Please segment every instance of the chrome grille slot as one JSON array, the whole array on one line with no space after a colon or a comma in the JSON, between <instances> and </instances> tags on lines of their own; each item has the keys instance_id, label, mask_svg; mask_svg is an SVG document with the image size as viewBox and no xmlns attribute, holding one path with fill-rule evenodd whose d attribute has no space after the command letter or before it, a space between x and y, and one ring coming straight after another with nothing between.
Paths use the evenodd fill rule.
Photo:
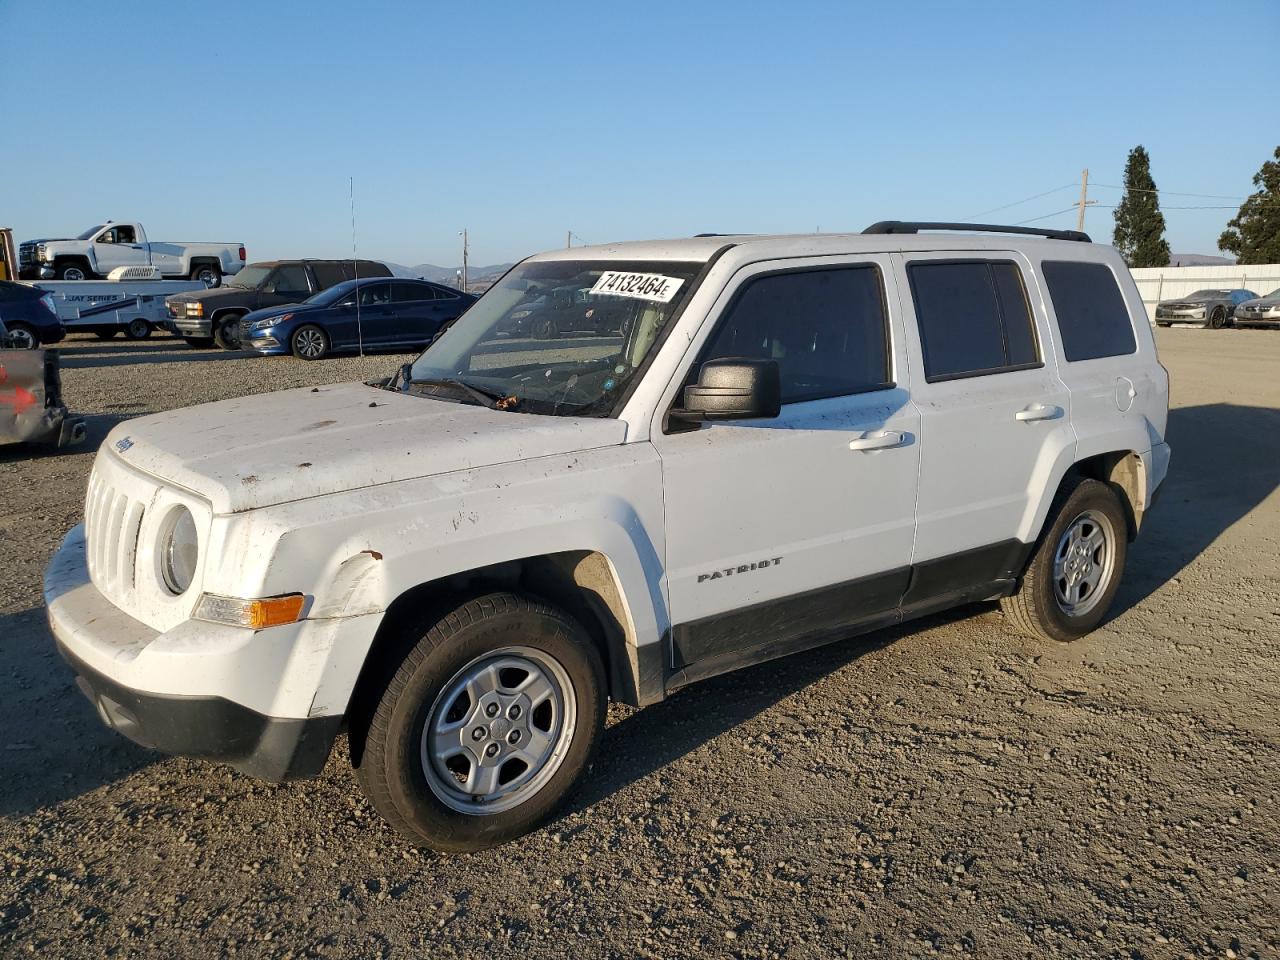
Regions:
<instances>
[{"instance_id":1,"label":"chrome grille slot","mask_svg":"<svg viewBox=\"0 0 1280 960\"><path fill-rule=\"evenodd\" d=\"M118 598L134 589L138 538L144 512L144 504L115 489L95 470L90 479L86 500L85 515L87 558L91 580L109 597Z\"/></svg>"}]
</instances>

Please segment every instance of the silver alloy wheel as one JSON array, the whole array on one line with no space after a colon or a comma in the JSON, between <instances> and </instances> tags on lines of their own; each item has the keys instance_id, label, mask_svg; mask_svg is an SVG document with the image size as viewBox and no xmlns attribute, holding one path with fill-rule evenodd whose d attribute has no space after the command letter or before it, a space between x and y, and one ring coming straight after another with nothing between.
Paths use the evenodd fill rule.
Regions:
<instances>
[{"instance_id":1,"label":"silver alloy wheel","mask_svg":"<svg viewBox=\"0 0 1280 960\"><path fill-rule=\"evenodd\" d=\"M424 777L435 796L453 810L472 815L496 814L517 807L540 791L561 766L572 742L576 720L576 695L566 669L546 652L525 647L508 647L482 655L461 668L445 685L433 704L421 734L420 751Z\"/></svg>"},{"instance_id":2,"label":"silver alloy wheel","mask_svg":"<svg viewBox=\"0 0 1280 960\"><path fill-rule=\"evenodd\" d=\"M1055 598L1061 610L1069 617L1085 616L1097 605L1112 580L1115 562L1115 531L1109 517L1095 510L1086 510L1074 519L1061 536L1054 554L1053 567L1053 578Z\"/></svg>"},{"instance_id":3,"label":"silver alloy wheel","mask_svg":"<svg viewBox=\"0 0 1280 960\"><path fill-rule=\"evenodd\" d=\"M9 330L9 338L15 349L36 349L38 345L38 341L32 332L28 328L16 326Z\"/></svg>"},{"instance_id":4,"label":"silver alloy wheel","mask_svg":"<svg viewBox=\"0 0 1280 960\"><path fill-rule=\"evenodd\" d=\"M72 281L81 281L86 279L86 275L83 268L71 266L63 269L62 274L62 279Z\"/></svg>"},{"instance_id":5,"label":"silver alloy wheel","mask_svg":"<svg viewBox=\"0 0 1280 960\"><path fill-rule=\"evenodd\" d=\"M206 284L210 288L218 286L218 275L212 267L206 267L197 271L195 279Z\"/></svg>"},{"instance_id":6,"label":"silver alloy wheel","mask_svg":"<svg viewBox=\"0 0 1280 960\"><path fill-rule=\"evenodd\" d=\"M295 345L299 353L304 357L310 359L320 358L324 351L324 342L323 335L316 329L305 329L298 332L295 336Z\"/></svg>"}]
</instances>

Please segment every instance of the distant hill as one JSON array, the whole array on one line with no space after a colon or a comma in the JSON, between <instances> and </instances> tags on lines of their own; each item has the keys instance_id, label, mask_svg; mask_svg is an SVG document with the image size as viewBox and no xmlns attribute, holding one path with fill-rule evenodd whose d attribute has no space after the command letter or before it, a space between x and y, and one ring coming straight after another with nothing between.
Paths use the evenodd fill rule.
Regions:
<instances>
[{"instance_id":1,"label":"distant hill","mask_svg":"<svg viewBox=\"0 0 1280 960\"><path fill-rule=\"evenodd\" d=\"M436 282L454 284L461 266L453 267L447 267L424 263L407 268L412 274ZM468 279L470 283L476 283L487 280L491 282L511 267L510 263L493 265L468 267Z\"/></svg>"},{"instance_id":2,"label":"distant hill","mask_svg":"<svg viewBox=\"0 0 1280 960\"><path fill-rule=\"evenodd\" d=\"M1212 255L1188 254L1176 254L1171 254L1170 266L1180 266L1184 267L1193 266L1227 266L1232 265L1236 262L1228 257Z\"/></svg>"}]
</instances>

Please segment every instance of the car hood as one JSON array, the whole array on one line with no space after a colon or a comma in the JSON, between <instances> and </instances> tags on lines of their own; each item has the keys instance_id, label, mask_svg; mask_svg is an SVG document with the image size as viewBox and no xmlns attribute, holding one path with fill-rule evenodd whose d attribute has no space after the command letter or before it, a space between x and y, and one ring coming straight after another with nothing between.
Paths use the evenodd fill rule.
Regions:
<instances>
[{"instance_id":1,"label":"car hood","mask_svg":"<svg viewBox=\"0 0 1280 960\"><path fill-rule=\"evenodd\" d=\"M1187 296L1187 297L1174 298L1160 302L1159 306L1199 305L1214 302L1219 302L1230 299L1225 295L1203 295L1198 297Z\"/></svg>"},{"instance_id":2,"label":"car hood","mask_svg":"<svg viewBox=\"0 0 1280 960\"><path fill-rule=\"evenodd\" d=\"M1238 306L1275 306L1280 305L1280 296L1265 296L1244 301Z\"/></svg>"},{"instance_id":3,"label":"car hood","mask_svg":"<svg viewBox=\"0 0 1280 960\"><path fill-rule=\"evenodd\" d=\"M175 294L166 298L167 301L182 302L189 302L200 301L206 303L217 303L221 301L237 301L237 305L243 306L246 299L256 296L257 291L245 288L227 285L215 288Z\"/></svg>"},{"instance_id":4,"label":"car hood","mask_svg":"<svg viewBox=\"0 0 1280 960\"><path fill-rule=\"evenodd\" d=\"M216 513L230 513L394 482L620 444L625 438L625 424L620 420L527 415L381 390L359 382L237 398L138 418L116 426L103 444L107 451L129 465L207 499Z\"/></svg>"},{"instance_id":5,"label":"car hood","mask_svg":"<svg viewBox=\"0 0 1280 960\"><path fill-rule=\"evenodd\" d=\"M273 306L252 311L242 318L242 322L247 324L288 314L308 313L325 309L318 305L298 303L292 303Z\"/></svg>"}]
</instances>

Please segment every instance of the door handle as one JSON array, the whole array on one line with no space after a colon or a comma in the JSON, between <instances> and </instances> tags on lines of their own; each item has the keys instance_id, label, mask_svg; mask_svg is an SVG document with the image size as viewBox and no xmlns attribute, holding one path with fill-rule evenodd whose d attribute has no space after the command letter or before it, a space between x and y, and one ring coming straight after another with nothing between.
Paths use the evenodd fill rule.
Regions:
<instances>
[{"instance_id":1,"label":"door handle","mask_svg":"<svg viewBox=\"0 0 1280 960\"><path fill-rule=\"evenodd\" d=\"M1015 420L1025 422L1056 419L1062 416L1064 412L1062 408L1052 404L1034 403L1016 413Z\"/></svg>"},{"instance_id":2,"label":"door handle","mask_svg":"<svg viewBox=\"0 0 1280 960\"><path fill-rule=\"evenodd\" d=\"M873 433L850 441L849 446L850 451L868 451L891 448L904 445L906 438L903 433L892 431L882 431L877 433Z\"/></svg>"}]
</instances>

